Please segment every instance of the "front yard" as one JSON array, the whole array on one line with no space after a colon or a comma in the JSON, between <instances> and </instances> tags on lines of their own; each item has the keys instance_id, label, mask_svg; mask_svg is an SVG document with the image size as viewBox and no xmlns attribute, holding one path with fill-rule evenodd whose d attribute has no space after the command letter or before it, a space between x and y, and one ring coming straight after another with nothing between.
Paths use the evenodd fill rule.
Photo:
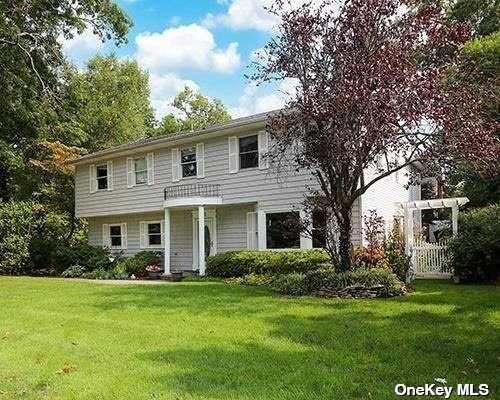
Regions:
<instances>
[{"instance_id":1,"label":"front yard","mask_svg":"<svg viewBox=\"0 0 500 400\"><path fill-rule=\"evenodd\" d=\"M150 286L112 286L89 282L74 282L57 279L0 277L0 399L303 399L395 399L394 384L422 385L444 377L453 387L458 383L488 383L490 388L490 398L500 398L500 306L500 288L489 286L459 286L446 282L417 281L415 293L405 298L370 300L334 300L282 297L262 288L236 286L214 282L191 282Z\"/></svg>"}]
</instances>

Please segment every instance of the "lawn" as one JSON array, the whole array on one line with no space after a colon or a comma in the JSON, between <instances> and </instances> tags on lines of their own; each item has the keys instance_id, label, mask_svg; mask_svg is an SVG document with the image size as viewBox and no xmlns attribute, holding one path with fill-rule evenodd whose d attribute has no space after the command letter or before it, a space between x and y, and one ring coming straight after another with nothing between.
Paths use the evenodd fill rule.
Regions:
<instances>
[{"instance_id":1,"label":"lawn","mask_svg":"<svg viewBox=\"0 0 500 400\"><path fill-rule=\"evenodd\" d=\"M115 286L57 279L0 277L0 399L385 399L396 398L394 384L420 385L433 382L435 378L446 378L449 384L466 383L488 383L491 391L490 398L500 398L500 288L489 286L459 286L448 282L424 281L416 282L416 292L405 298L370 300L326 300L306 297L302 298L282 297L262 288L237 286L214 282L195 282L150 286Z\"/></svg>"}]
</instances>

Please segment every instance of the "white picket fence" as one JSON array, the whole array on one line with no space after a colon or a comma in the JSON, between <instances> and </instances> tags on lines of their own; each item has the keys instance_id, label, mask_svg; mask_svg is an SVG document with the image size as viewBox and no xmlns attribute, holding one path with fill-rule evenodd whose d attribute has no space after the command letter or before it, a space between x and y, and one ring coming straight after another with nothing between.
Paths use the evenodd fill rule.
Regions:
<instances>
[{"instance_id":1,"label":"white picket fence","mask_svg":"<svg viewBox=\"0 0 500 400\"><path fill-rule=\"evenodd\" d=\"M411 246L411 259L413 270L415 277L444 277L450 277L453 273L452 268L446 266L446 251L448 243L446 239L436 243L431 243L417 239L414 239Z\"/></svg>"}]
</instances>

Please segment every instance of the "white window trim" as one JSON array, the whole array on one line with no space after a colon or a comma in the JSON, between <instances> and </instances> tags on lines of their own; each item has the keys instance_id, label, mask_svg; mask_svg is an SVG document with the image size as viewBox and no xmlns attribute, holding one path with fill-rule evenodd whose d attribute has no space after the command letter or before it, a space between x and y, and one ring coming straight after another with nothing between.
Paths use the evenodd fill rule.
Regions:
<instances>
[{"instance_id":1,"label":"white window trim","mask_svg":"<svg viewBox=\"0 0 500 400\"><path fill-rule=\"evenodd\" d=\"M241 171L254 170L259 169L260 152L259 151L259 132L253 132L255 133L245 135L237 136L237 171ZM257 165L253 167L243 168L241 168L241 160L240 143L240 139L248 138L249 137L253 137L254 135L257 139ZM244 154L248 154L251 152L247 152Z\"/></svg>"},{"instance_id":2,"label":"white window trim","mask_svg":"<svg viewBox=\"0 0 500 400\"><path fill-rule=\"evenodd\" d=\"M133 185L136 186L143 186L148 184L148 159L146 155L143 155L134 157L132 162L133 166ZM135 169L135 161L140 159L144 159L146 166L144 170L139 170L139 171ZM146 172L146 181L142 183L138 183L137 180L137 173L142 173Z\"/></svg>"},{"instance_id":3,"label":"white window trim","mask_svg":"<svg viewBox=\"0 0 500 400\"><path fill-rule=\"evenodd\" d=\"M107 162L102 164L96 164L95 167L96 174L95 172L96 187L96 191L99 192L103 192L108 190L109 183L108 178L109 174ZM100 167L106 167L106 186L108 186L104 189L99 189L99 179L103 179L98 177L97 172Z\"/></svg>"},{"instance_id":4,"label":"white window trim","mask_svg":"<svg viewBox=\"0 0 500 400\"><path fill-rule=\"evenodd\" d=\"M141 221L140 223L144 228L144 233L141 233L141 228L140 231L140 235L144 235L144 241L141 237L140 240L140 248L143 249L163 249L164 247L164 221L159 220L156 220L152 221ZM160 224L160 231L161 243L158 245L153 245L149 244L149 240L148 225L151 224Z\"/></svg>"},{"instance_id":5,"label":"white window trim","mask_svg":"<svg viewBox=\"0 0 500 400\"><path fill-rule=\"evenodd\" d=\"M109 248L113 250L123 250L127 249L127 223L114 223L112 224L105 224L102 226L107 226L107 235L106 242ZM114 246L112 245L111 234L111 228L114 227L120 227L121 246Z\"/></svg>"},{"instance_id":6,"label":"white window trim","mask_svg":"<svg viewBox=\"0 0 500 400\"><path fill-rule=\"evenodd\" d=\"M197 145L195 144L193 145L180 148L179 149L179 176L181 180L191 179L195 178L196 179L198 175L198 162ZM188 164L192 164L194 163L196 167L196 175L183 177L183 165ZM194 150L195 158L195 160L193 161L188 162L184 163L182 161L182 151L185 150L192 150L190 149Z\"/></svg>"}]
</instances>

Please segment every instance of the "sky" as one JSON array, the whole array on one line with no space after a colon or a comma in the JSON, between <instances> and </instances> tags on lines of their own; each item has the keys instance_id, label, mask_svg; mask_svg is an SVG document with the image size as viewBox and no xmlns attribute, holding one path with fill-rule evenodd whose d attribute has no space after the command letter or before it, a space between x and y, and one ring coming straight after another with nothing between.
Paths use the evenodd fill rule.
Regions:
<instances>
[{"instance_id":1,"label":"sky","mask_svg":"<svg viewBox=\"0 0 500 400\"><path fill-rule=\"evenodd\" d=\"M234 118L280 108L293 88L293 83L289 81L258 86L246 79L244 75L251 72L250 64L256 52L266 44L276 30L277 22L273 15L262 9L267 0L115 0L133 20L134 24L128 35L128 43L117 47L111 42L103 43L89 30L71 40L63 42L63 49L67 57L80 68L84 68L87 60L96 54L107 54L114 51L120 58L135 58L142 69L149 71L151 102L158 119L173 110L170 104L173 98L185 85L198 90L208 97L221 99Z\"/></svg>"}]
</instances>

